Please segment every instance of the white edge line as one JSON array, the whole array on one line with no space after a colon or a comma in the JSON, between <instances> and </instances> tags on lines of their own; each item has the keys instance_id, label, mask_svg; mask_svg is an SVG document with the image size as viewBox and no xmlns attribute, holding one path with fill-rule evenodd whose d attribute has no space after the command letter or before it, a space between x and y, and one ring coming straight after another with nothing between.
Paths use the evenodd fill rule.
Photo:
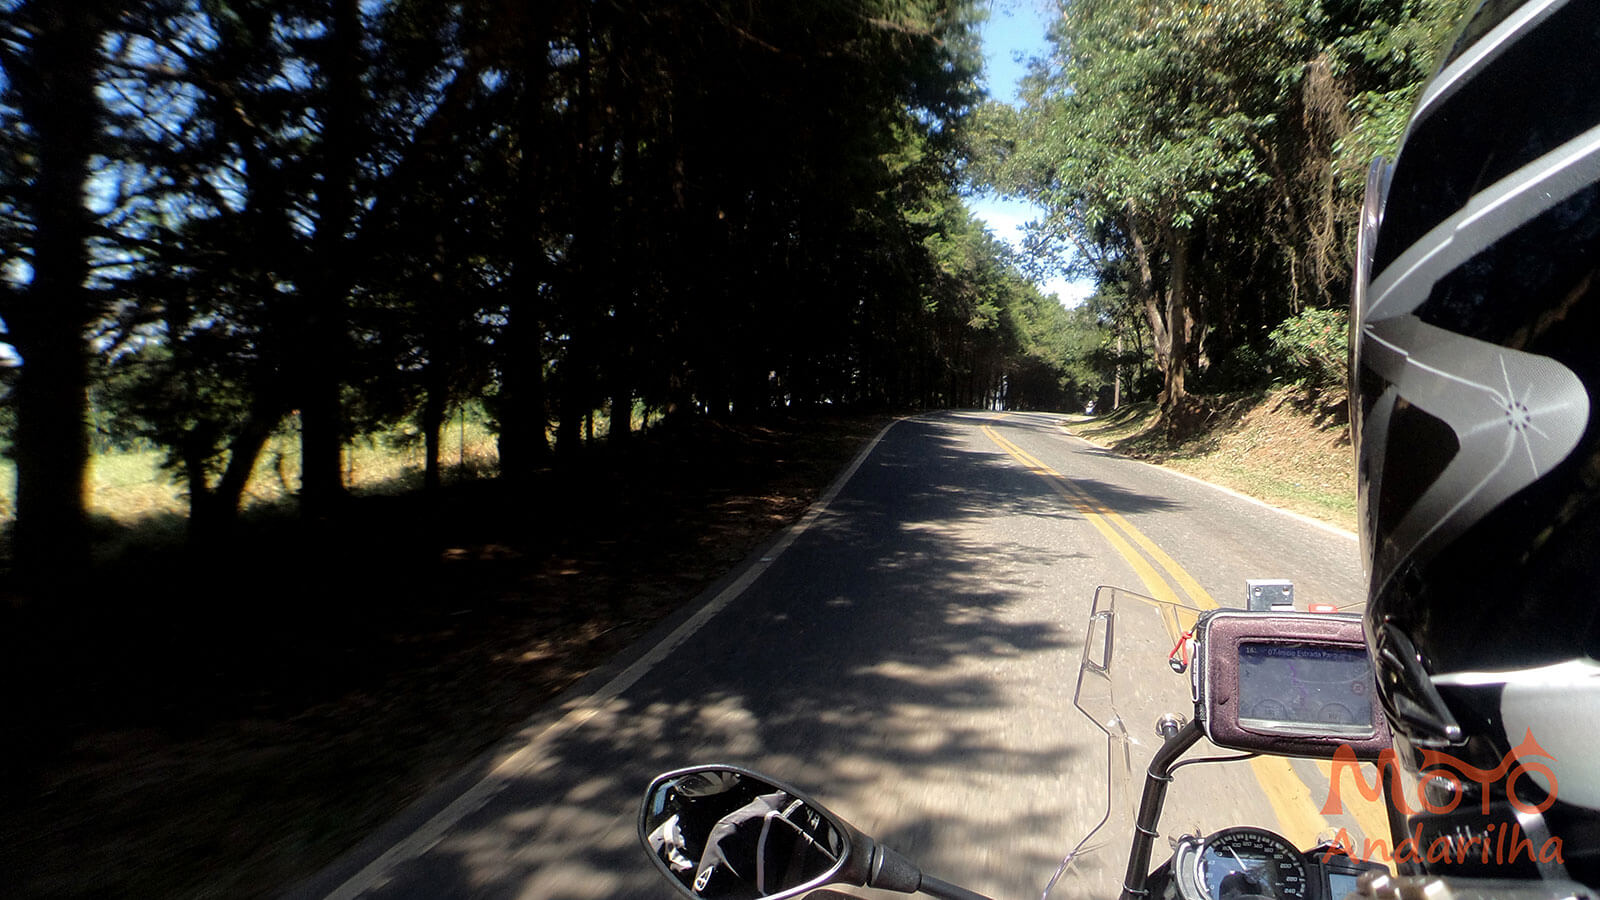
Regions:
<instances>
[{"instance_id":1,"label":"white edge line","mask_svg":"<svg viewBox=\"0 0 1600 900\"><path fill-rule=\"evenodd\" d=\"M391 868L422 855L436 845L452 827L480 808L505 787L512 774L528 771L545 759L541 751L550 740L577 729L647 673L756 581L788 547L817 521L893 426L909 417L902 417L884 426L821 496L775 545L694 614L605 685L571 703L567 714L537 733L444 808L328 894L328 900L351 900L383 881Z\"/></svg>"},{"instance_id":2,"label":"white edge line","mask_svg":"<svg viewBox=\"0 0 1600 900\"><path fill-rule=\"evenodd\" d=\"M1144 465L1150 468L1206 486L1235 498L1295 519L1329 533L1352 541L1357 540L1357 535L1353 532L1309 516L1280 507L1238 491L1174 469L1119 454L1122 459ZM1112 453L1117 453L1112 449L1073 433L1064 425L1060 425L1062 432L1069 437Z\"/></svg>"}]
</instances>

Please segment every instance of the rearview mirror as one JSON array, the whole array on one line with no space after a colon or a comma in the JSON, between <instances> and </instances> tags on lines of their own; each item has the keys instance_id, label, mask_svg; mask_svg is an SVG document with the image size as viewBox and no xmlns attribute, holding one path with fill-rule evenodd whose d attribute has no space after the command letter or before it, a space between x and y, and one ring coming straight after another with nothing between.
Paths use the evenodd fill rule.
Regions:
<instances>
[{"instance_id":1,"label":"rearview mirror","mask_svg":"<svg viewBox=\"0 0 1600 900\"><path fill-rule=\"evenodd\" d=\"M843 869L850 854L850 835L842 822L797 790L750 771L730 766L701 766L668 772L655 778L646 793L640 819L640 835L654 863L685 896L696 898L795 897L833 881Z\"/></svg>"}]
</instances>

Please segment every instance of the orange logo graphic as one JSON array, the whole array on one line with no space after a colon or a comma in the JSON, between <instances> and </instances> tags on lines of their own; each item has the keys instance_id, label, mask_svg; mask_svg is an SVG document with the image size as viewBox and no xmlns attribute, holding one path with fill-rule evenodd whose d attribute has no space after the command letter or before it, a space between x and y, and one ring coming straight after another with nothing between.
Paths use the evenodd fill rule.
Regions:
<instances>
[{"instance_id":1,"label":"orange logo graphic","mask_svg":"<svg viewBox=\"0 0 1600 900\"><path fill-rule=\"evenodd\" d=\"M1518 745L1493 769L1480 769L1442 751L1424 750L1412 806L1404 789L1397 757L1392 749L1383 750L1376 764L1376 778L1368 784L1352 747L1342 745L1333 755L1329 795L1321 810L1324 815L1343 813L1342 790L1346 773L1352 777L1359 796L1370 802L1382 798L1385 774L1389 779L1388 799L1397 812L1411 816L1423 811L1438 815L1455 812L1463 797L1463 777L1478 785L1483 816L1490 814L1490 786L1504 780L1506 799L1518 813L1541 814L1555 802L1559 785L1553 771L1541 759L1554 761L1554 757L1542 748L1529 731ZM1440 835L1424 845L1421 822L1394 848L1383 838L1367 838L1359 849L1347 829L1341 828L1323 860L1341 852L1353 858L1389 862L1464 862L1471 859L1483 864L1511 864L1519 860L1563 863L1561 838L1551 837L1535 848L1519 824L1487 824L1481 829L1462 828L1449 835ZM1540 775L1546 788L1539 802L1530 802L1518 790L1526 790L1528 775ZM1442 789L1443 800L1437 800L1422 786L1430 782Z\"/></svg>"}]
</instances>

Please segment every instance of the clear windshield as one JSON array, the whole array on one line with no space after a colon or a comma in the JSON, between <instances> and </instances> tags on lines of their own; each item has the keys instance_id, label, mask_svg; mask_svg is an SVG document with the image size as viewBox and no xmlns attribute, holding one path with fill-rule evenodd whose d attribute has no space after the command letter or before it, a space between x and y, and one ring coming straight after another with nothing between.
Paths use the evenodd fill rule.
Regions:
<instances>
[{"instance_id":1,"label":"clear windshield","mask_svg":"<svg viewBox=\"0 0 1600 900\"><path fill-rule=\"evenodd\" d=\"M1159 600L1117 588L1102 587L1097 589L1088 623L1073 704L1106 736L1104 809L1097 822L1069 854L1045 895L1051 898L1114 898L1121 892L1145 771L1153 754L1162 742L1155 725L1168 712L1189 719L1193 713L1188 665L1192 643L1187 639L1201 610L1175 599ZM1168 851L1167 834L1156 837L1156 860L1164 859Z\"/></svg>"}]
</instances>

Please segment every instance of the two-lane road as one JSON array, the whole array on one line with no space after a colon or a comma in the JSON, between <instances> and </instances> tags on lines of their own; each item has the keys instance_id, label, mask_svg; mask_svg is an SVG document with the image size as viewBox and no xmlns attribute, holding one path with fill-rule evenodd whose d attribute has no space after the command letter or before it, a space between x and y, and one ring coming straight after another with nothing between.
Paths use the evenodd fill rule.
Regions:
<instances>
[{"instance_id":1,"label":"two-lane road","mask_svg":"<svg viewBox=\"0 0 1600 900\"><path fill-rule=\"evenodd\" d=\"M655 772L692 762L723 761L750 765L805 787L854 824L922 863L927 871L998 898L1034 897L1061 855L1100 816L1104 741L1071 705L1089 599L1098 583L1206 597L1237 606L1247 577L1293 577L1305 601L1359 604L1361 587L1354 540L1192 481L1107 453L1066 435L1057 416L971 412L916 417L888 428L805 521L606 672L582 684L505 748L298 892L302 896L602 898L671 897L639 847L634 827L639 794ZM1180 777L1168 814L1208 829L1251 822L1294 833L1330 824L1313 815L1326 791L1325 771L1308 762L1212 767L1187 790Z\"/></svg>"}]
</instances>

